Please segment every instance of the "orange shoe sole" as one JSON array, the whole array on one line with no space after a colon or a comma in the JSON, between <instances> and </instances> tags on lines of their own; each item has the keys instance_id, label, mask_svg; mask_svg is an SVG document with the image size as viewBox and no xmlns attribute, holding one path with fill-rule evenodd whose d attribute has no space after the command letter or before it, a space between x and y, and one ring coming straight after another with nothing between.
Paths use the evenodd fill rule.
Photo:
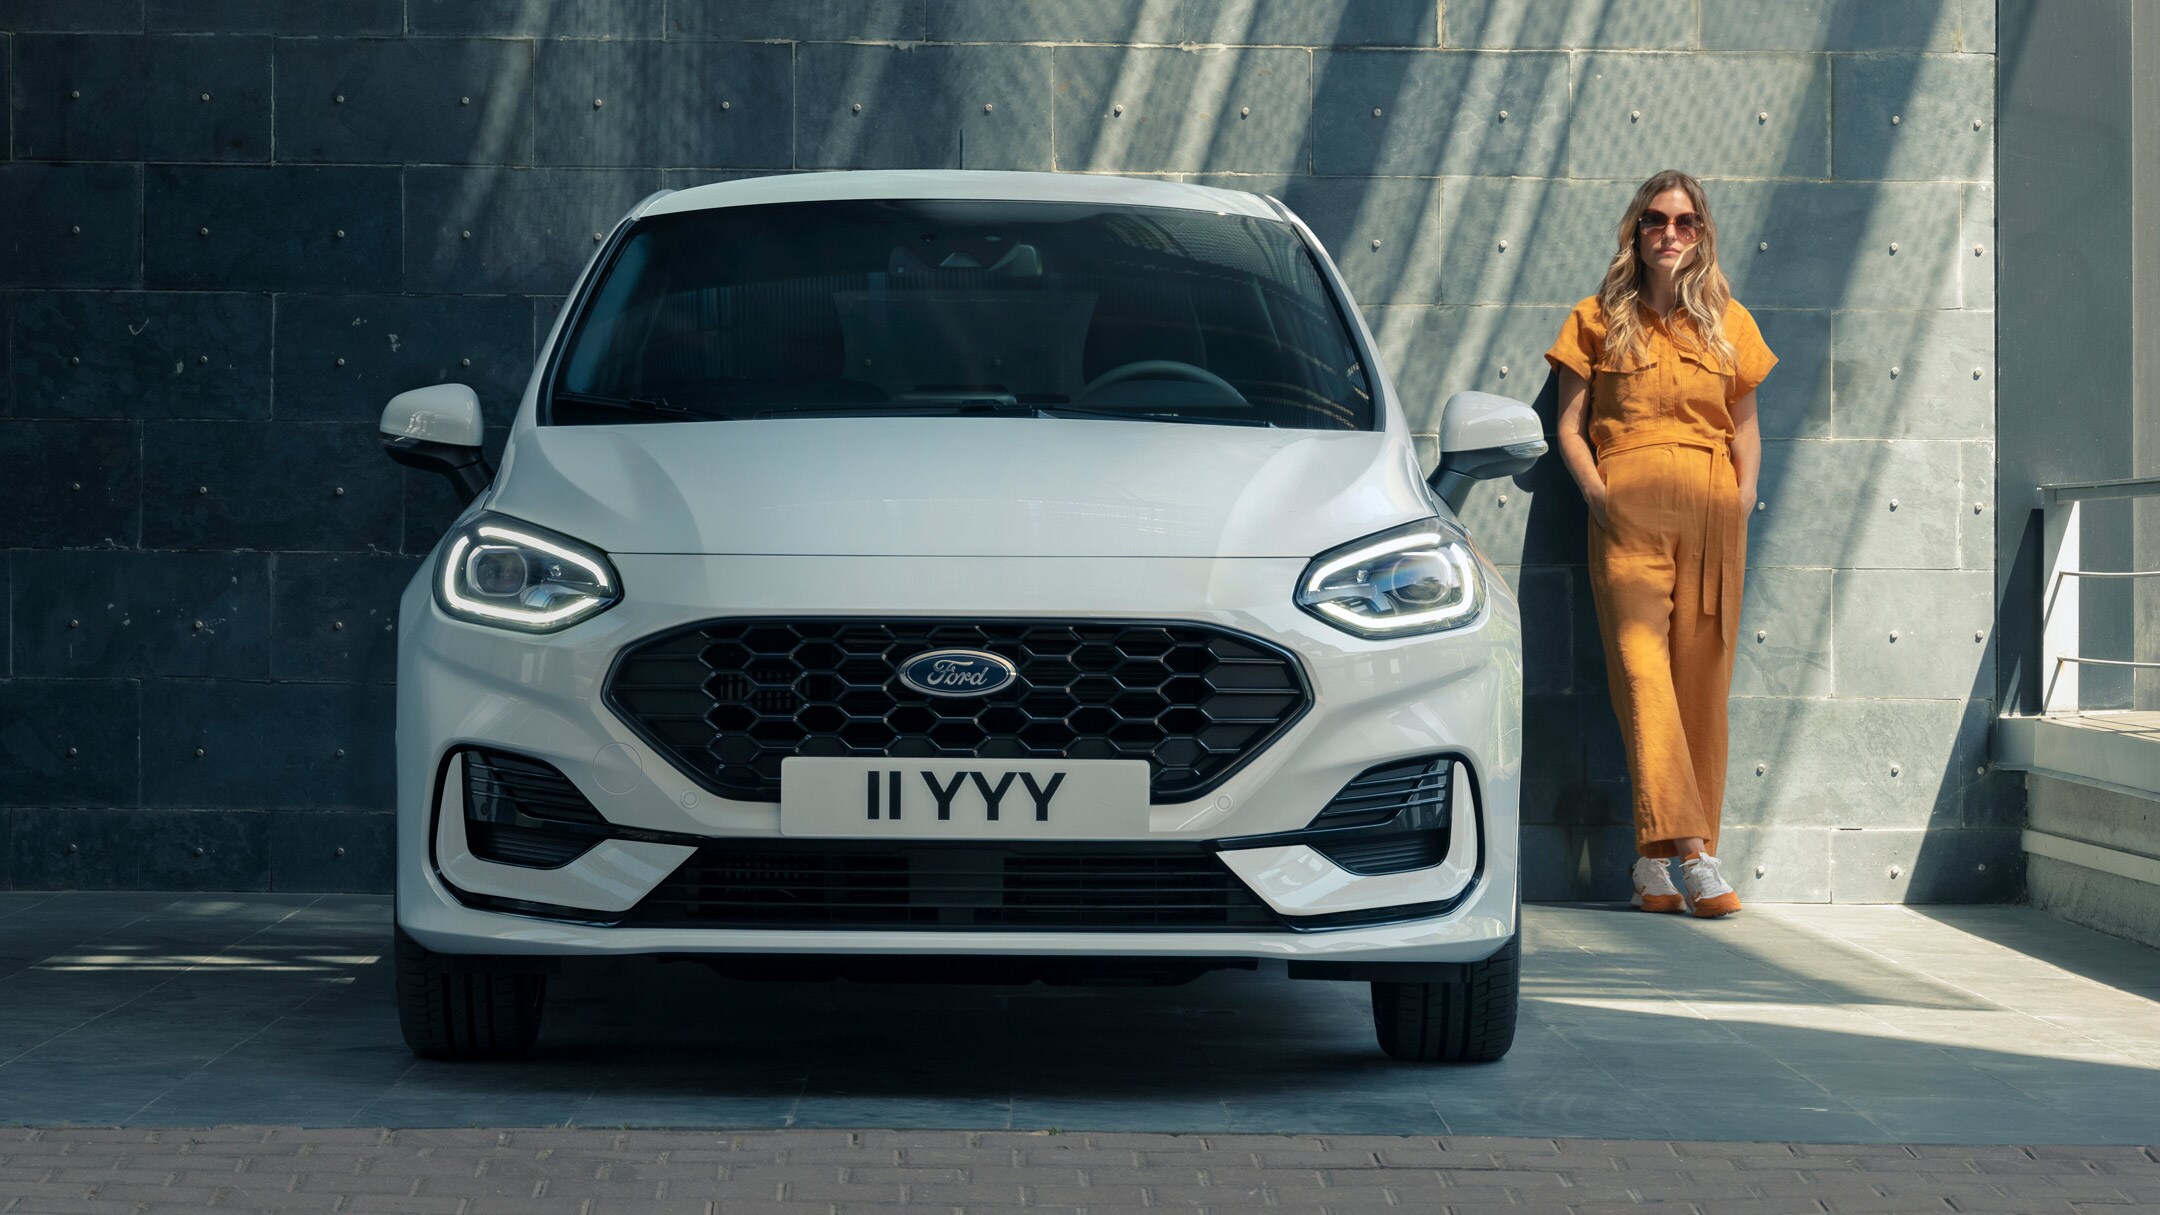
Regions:
<instances>
[{"instance_id":1,"label":"orange shoe sole","mask_svg":"<svg viewBox=\"0 0 2160 1215\"><path fill-rule=\"evenodd\" d=\"M1699 918L1716 918L1731 914L1740 910L1740 902L1736 893L1729 893L1698 901L1691 907L1691 914Z\"/></svg>"},{"instance_id":2,"label":"orange shoe sole","mask_svg":"<svg viewBox=\"0 0 2160 1215\"><path fill-rule=\"evenodd\" d=\"M1686 911L1682 895L1646 895L1638 892L1633 901L1638 909L1649 912L1673 913Z\"/></svg>"}]
</instances>

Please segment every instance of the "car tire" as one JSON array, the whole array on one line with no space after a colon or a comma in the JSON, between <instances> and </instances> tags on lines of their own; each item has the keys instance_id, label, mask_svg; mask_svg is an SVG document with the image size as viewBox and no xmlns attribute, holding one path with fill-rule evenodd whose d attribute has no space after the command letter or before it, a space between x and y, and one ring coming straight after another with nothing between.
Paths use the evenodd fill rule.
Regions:
<instances>
[{"instance_id":1,"label":"car tire","mask_svg":"<svg viewBox=\"0 0 2160 1215\"><path fill-rule=\"evenodd\" d=\"M1466 965L1464 979L1448 982L1371 982L1373 1018L1379 1044L1385 1053L1399 1060L1427 1062L1492 1062L1504 1057L1512 1045L1517 1020L1521 939L1519 930L1502 949L1487 959Z\"/></svg>"},{"instance_id":2,"label":"car tire","mask_svg":"<svg viewBox=\"0 0 2160 1215\"><path fill-rule=\"evenodd\" d=\"M486 958L445 955L427 949L400 929L395 932L394 953L400 1026L409 1048L419 1057L439 1060L512 1059L527 1055L538 1037L545 1000L546 974L507 968Z\"/></svg>"}]
</instances>

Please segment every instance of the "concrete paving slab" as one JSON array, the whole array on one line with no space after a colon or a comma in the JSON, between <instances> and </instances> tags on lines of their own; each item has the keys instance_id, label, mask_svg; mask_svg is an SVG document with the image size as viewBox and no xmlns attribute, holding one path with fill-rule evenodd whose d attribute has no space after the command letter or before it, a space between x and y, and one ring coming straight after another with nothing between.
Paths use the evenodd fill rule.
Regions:
<instances>
[{"instance_id":1,"label":"concrete paving slab","mask_svg":"<svg viewBox=\"0 0 2160 1215\"><path fill-rule=\"evenodd\" d=\"M1526 909L1524 1000L1517 1048L1500 1064L1467 1068L1410 1067L1376 1050L1362 985L1290 981L1277 970L1215 973L1176 989L739 983L697 967L642 960L571 965L552 983L549 1019L536 1055L520 1065L465 1066L413 1061L397 1036L387 958L389 900L373 896L46 894L0 896L0 1126L120 1125L145 1128L257 1123L338 1126L779 1127L1573 1137L1842 1143L2137 1144L2160 1140L2160 1008L2151 991L2160 953L2018 908L1756 904L1727 922L1644 916L1613 905L1535 904Z\"/></svg>"}]
</instances>

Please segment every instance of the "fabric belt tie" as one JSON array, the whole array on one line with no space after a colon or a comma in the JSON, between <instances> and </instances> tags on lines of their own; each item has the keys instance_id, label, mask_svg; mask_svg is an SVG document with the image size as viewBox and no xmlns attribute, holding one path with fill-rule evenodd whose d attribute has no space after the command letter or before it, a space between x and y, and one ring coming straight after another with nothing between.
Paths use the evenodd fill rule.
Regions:
<instances>
[{"instance_id":1,"label":"fabric belt tie","mask_svg":"<svg viewBox=\"0 0 2160 1215\"><path fill-rule=\"evenodd\" d=\"M1739 579L1724 578L1725 567L1739 556L1732 549L1736 533L1726 511L1719 509L1718 494L1722 484L1735 481L1729 443L1694 434L1652 430L1623 433L1607 440L1597 448L1597 457L1601 462L1608 456L1646 448L1666 446L1693 448L1711 453L1705 490L1704 549L1700 599L1703 615L1718 615L1730 628L1737 625Z\"/></svg>"}]
</instances>

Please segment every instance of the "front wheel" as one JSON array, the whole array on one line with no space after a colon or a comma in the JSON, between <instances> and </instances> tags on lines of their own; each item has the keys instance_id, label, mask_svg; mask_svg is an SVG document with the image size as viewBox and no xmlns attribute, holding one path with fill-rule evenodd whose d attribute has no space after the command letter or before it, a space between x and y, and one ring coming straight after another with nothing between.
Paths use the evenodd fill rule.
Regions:
<instances>
[{"instance_id":1,"label":"front wheel","mask_svg":"<svg viewBox=\"0 0 2160 1215\"><path fill-rule=\"evenodd\" d=\"M1371 982L1373 1017L1379 1045L1389 1056L1403 1060L1427 1062L1491 1062L1503 1057L1512 1045L1517 1020L1521 939L1519 930L1503 948L1489 958L1466 966L1463 980L1437 983L1382 981Z\"/></svg>"},{"instance_id":2,"label":"front wheel","mask_svg":"<svg viewBox=\"0 0 2160 1215\"><path fill-rule=\"evenodd\" d=\"M432 952L399 929L395 931L394 953L400 1026L409 1048L419 1057L446 1060L519 1058L529 1052L538 1037L545 997L546 975L507 967L488 958L451 956Z\"/></svg>"}]
</instances>

